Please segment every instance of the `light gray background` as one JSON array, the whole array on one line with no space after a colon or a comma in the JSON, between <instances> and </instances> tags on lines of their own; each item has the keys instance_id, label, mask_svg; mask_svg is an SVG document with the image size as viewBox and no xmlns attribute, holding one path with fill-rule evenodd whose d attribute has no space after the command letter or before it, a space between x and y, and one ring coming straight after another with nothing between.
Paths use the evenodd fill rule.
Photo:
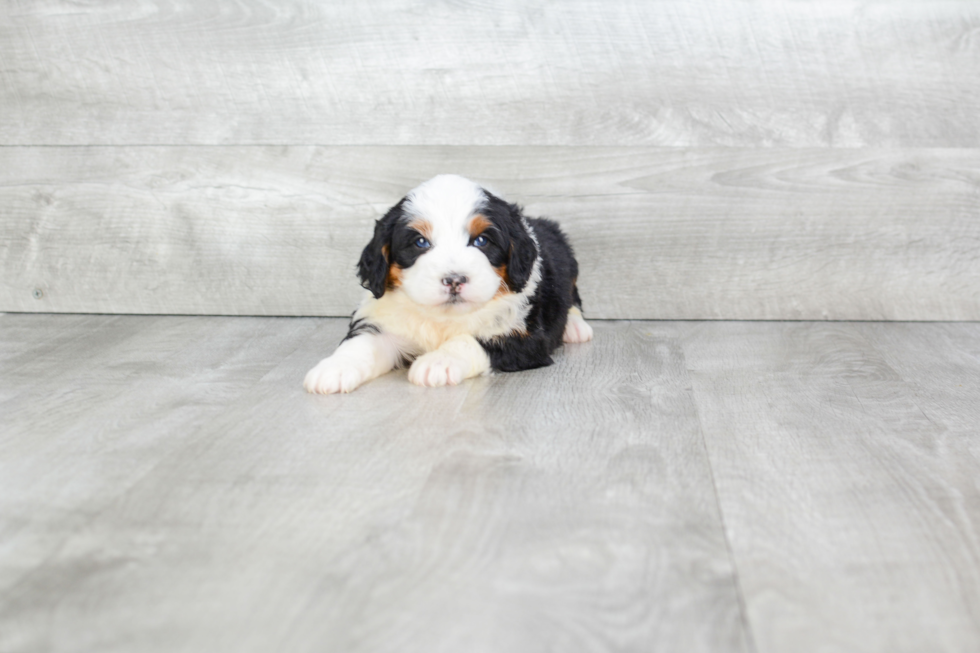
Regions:
<instances>
[{"instance_id":1,"label":"light gray background","mask_svg":"<svg viewBox=\"0 0 980 653\"><path fill-rule=\"evenodd\" d=\"M416 183L438 172L459 172L488 184L507 198L562 222L578 249L587 314L600 318L980 320L980 4L967 1L642 1L365 3L153 0L119 3L48 2L4 2L0 17L0 310L25 311L348 316L360 295L352 268L376 218Z\"/></svg>"},{"instance_id":2,"label":"light gray background","mask_svg":"<svg viewBox=\"0 0 980 653\"><path fill-rule=\"evenodd\" d=\"M980 2L918 0L482 2L280 2L252 0L13 0L0 4L0 311L187 313L192 316L0 314L0 653L78 652L629 653L976 653L980 642L980 323L778 321L783 320L980 320ZM449 171L469 175L565 225L578 250L587 315L629 321L595 321L595 342L561 348L551 368L477 378L448 389L418 389L395 371L346 396L308 396L300 380L346 333L345 318L205 317L201 315L348 315L359 297L352 267L379 214L426 176ZM644 321L636 318L752 319L761 321Z\"/></svg>"}]
</instances>

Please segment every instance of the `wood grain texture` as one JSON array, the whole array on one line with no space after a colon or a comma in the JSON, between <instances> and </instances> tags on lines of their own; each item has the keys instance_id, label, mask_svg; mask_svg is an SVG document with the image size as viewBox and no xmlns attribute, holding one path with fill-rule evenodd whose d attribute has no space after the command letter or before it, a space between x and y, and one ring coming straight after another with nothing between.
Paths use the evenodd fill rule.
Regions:
<instances>
[{"instance_id":1,"label":"wood grain texture","mask_svg":"<svg viewBox=\"0 0 980 653\"><path fill-rule=\"evenodd\" d=\"M946 329L958 331L958 342L975 353L980 345L979 325L710 323L694 325L682 342L754 641L760 653L782 651L968 652L980 645L980 459L975 443L980 404L957 402L956 377L930 372L932 358L948 358L949 344L934 337ZM975 379L980 373L976 356L961 358L957 364ZM967 418L973 425L970 433L956 432L945 425ZM878 350L877 343L888 343L887 358ZM923 406L923 395L934 402Z\"/></svg>"},{"instance_id":2,"label":"wood grain texture","mask_svg":"<svg viewBox=\"0 0 980 653\"><path fill-rule=\"evenodd\" d=\"M914 393L916 403L929 418L949 430L948 437L958 440L971 451L974 460L980 460L980 426L977 419L977 406L980 399L980 375L975 373L980 361L980 343L975 334L976 326L972 324L937 324L907 327L884 328L876 323L859 326L862 336L873 343L889 366L899 374Z\"/></svg>"},{"instance_id":3,"label":"wood grain texture","mask_svg":"<svg viewBox=\"0 0 980 653\"><path fill-rule=\"evenodd\" d=\"M979 320L980 310L980 150L892 150L467 147L308 147L0 148L0 311L273 315L349 315L361 296L353 268L377 218L419 181L448 170L473 177L534 214L556 218L571 236L581 267L580 284L588 316L603 318L695 319Z\"/></svg>"},{"instance_id":4,"label":"wood grain texture","mask_svg":"<svg viewBox=\"0 0 980 653\"><path fill-rule=\"evenodd\" d=\"M132 2L82 3L65 0L3 2L0 16L0 144L207 144L566 145L980 147L980 56L980 8L973 2L939 1L732 2L721 0L522 2L372 2L141 0Z\"/></svg>"},{"instance_id":5,"label":"wood grain texture","mask_svg":"<svg viewBox=\"0 0 980 653\"><path fill-rule=\"evenodd\" d=\"M0 333L21 334L19 352L0 361L0 485L3 497L0 507L0 535L3 557L0 567L0 595L8 602L23 593L22 579L61 550L71 532L82 531L103 510L123 497L168 455L194 442L198 429L267 370L271 363L252 360L257 349L271 361L285 356L314 329L310 321L284 320L277 323L162 317L143 322L120 316L6 316L0 316ZM0 650L12 650L10 642L0 635ZM100 562L93 561L93 574Z\"/></svg>"},{"instance_id":6,"label":"wood grain texture","mask_svg":"<svg viewBox=\"0 0 980 653\"><path fill-rule=\"evenodd\" d=\"M12 413L3 405L0 481L0 570L0 650L21 651L377 651L750 651L683 355L677 338L630 324L598 323L595 343L563 349L552 368L467 381L460 387L431 390L409 385L402 370L373 381L349 396L307 396L299 386L306 369L332 348L344 333L345 321L223 318L97 317L3 315L0 328L39 325L39 337L50 339L50 325L61 325L77 344L4 367L0 387L27 384Z\"/></svg>"},{"instance_id":7,"label":"wood grain texture","mask_svg":"<svg viewBox=\"0 0 980 653\"><path fill-rule=\"evenodd\" d=\"M426 390L409 385L403 371L379 378L349 396L313 397L300 390L302 374L344 334L344 320L7 314L0 320L0 649L7 652L231 650L345 651L778 651L971 652L980 648L980 509L977 383L980 373L980 324L597 322L594 343L562 349L553 368L468 381L457 388Z\"/></svg>"}]
</instances>

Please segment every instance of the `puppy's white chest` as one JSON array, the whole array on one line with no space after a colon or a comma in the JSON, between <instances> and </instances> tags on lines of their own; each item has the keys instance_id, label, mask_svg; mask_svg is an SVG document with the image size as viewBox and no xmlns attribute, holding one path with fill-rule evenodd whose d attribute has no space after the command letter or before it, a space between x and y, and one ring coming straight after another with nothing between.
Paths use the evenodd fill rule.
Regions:
<instances>
[{"instance_id":1,"label":"puppy's white chest","mask_svg":"<svg viewBox=\"0 0 980 653\"><path fill-rule=\"evenodd\" d=\"M528 308L526 299L517 295L510 295L495 299L471 313L455 315L417 305L400 292L388 292L378 299L368 294L355 314L355 319L365 318L384 332L404 341L409 353L416 355L435 350L452 338L465 335L486 339L509 334L518 329L523 329Z\"/></svg>"}]
</instances>

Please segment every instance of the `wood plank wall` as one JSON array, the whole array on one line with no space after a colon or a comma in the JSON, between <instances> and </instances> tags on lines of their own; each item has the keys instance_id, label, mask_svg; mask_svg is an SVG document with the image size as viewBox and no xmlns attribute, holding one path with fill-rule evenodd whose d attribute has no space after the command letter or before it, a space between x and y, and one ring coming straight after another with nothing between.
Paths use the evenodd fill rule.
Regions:
<instances>
[{"instance_id":1,"label":"wood plank wall","mask_svg":"<svg viewBox=\"0 0 980 653\"><path fill-rule=\"evenodd\" d=\"M0 4L0 311L300 315L348 315L360 295L352 267L380 212L428 175L450 171L472 176L534 213L556 217L567 227L579 254L587 315L604 318L980 320L980 3L936 0L715 2L711 0L523 2L356 2L175 0L81 3L64 0L27 0Z\"/></svg>"}]
</instances>

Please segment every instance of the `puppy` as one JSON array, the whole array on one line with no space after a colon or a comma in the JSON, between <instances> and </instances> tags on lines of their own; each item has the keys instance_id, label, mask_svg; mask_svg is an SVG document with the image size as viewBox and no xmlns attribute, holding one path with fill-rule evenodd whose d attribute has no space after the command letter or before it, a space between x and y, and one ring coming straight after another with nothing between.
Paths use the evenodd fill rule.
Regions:
<instances>
[{"instance_id":1,"label":"puppy","mask_svg":"<svg viewBox=\"0 0 980 653\"><path fill-rule=\"evenodd\" d=\"M492 370L511 372L551 365L551 353L564 342L590 341L594 332L583 318L576 283L578 268L571 248L557 224L549 220L525 218L519 206L505 202L466 178L454 175L440 175L414 189L375 223L374 237L364 249L358 264L358 276L368 292L352 317L348 333L335 352L307 373L303 386L311 393L349 392L368 381L398 367L409 366L408 380L422 386L452 385Z\"/></svg>"}]
</instances>

